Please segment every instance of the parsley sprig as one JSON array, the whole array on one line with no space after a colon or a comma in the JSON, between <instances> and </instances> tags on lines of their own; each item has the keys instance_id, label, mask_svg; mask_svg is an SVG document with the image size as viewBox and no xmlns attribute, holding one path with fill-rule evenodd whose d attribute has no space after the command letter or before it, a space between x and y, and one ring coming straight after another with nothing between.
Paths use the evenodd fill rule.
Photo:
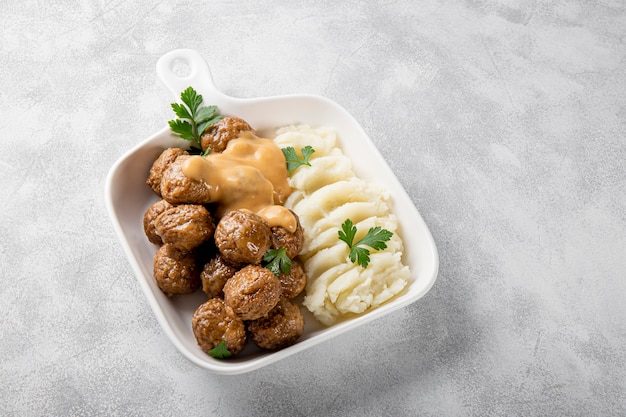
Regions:
<instances>
[{"instance_id":1,"label":"parsley sprig","mask_svg":"<svg viewBox=\"0 0 626 417\"><path fill-rule=\"evenodd\" d=\"M292 262L286 254L286 248L279 249L270 249L264 254L263 258L264 266L271 271L274 275L278 276L282 273L287 275L290 271Z\"/></svg>"},{"instance_id":2,"label":"parsley sprig","mask_svg":"<svg viewBox=\"0 0 626 417\"><path fill-rule=\"evenodd\" d=\"M353 263L356 262L365 269L370 261L370 250L363 246L368 246L374 250L381 250L387 248L386 242L390 240L393 235L393 233L378 226L370 228L365 236L355 243L353 243L357 230L350 219L346 219L342 225L342 230L338 231L338 238L346 243L350 249L349 258Z\"/></svg>"},{"instance_id":3,"label":"parsley sprig","mask_svg":"<svg viewBox=\"0 0 626 417\"><path fill-rule=\"evenodd\" d=\"M208 354L213 357L218 359L227 358L233 355L230 353L232 352L228 351L227 346L225 340L223 340L212 349L208 351Z\"/></svg>"},{"instance_id":4,"label":"parsley sprig","mask_svg":"<svg viewBox=\"0 0 626 417\"><path fill-rule=\"evenodd\" d=\"M304 165L311 166L309 160L310 156L316 151L310 146L306 146L300 150L302 157L298 155L294 147L289 146L281 149L285 157L287 164L287 170L291 172L295 171L299 167Z\"/></svg>"},{"instance_id":5,"label":"parsley sprig","mask_svg":"<svg viewBox=\"0 0 626 417\"><path fill-rule=\"evenodd\" d=\"M178 118L168 122L171 130L183 139L194 142L196 146L191 145L193 153L198 153L202 154L201 145L201 136L208 127L222 119L224 117L216 113L218 112L217 106L201 106L204 98L191 87L187 87L180 95L182 103L172 103L171 106Z\"/></svg>"}]
</instances>

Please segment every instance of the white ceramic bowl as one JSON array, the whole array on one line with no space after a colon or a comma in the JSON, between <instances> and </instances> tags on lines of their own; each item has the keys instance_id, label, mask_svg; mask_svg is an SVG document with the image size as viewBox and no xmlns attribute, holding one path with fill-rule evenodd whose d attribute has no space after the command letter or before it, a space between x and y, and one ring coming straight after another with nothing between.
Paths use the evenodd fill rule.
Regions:
<instances>
[{"instance_id":1,"label":"white ceramic bowl","mask_svg":"<svg viewBox=\"0 0 626 417\"><path fill-rule=\"evenodd\" d=\"M217 374L238 374L256 369L318 344L412 303L422 297L432 287L438 272L438 256L436 246L426 225L406 192L367 135L353 117L339 105L323 97L311 95L291 95L261 98L241 99L226 96L215 88L208 65L198 53L192 50L184 49L169 52L159 59L156 73L173 95L173 101L178 101L181 92L188 86L194 87L204 98L204 104L216 104L222 114L238 116L246 120L260 133L270 138L274 129L288 124L304 123L314 126L333 126L338 134L338 141L344 152L352 160L354 171L360 178L381 183L388 189L392 197L393 210L399 221L399 232L405 243L404 262L411 267L412 281L406 290L389 302L359 317L326 328L302 307L306 322L304 334L296 344L276 352L263 351L253 346L251 341L241 354L226 360L215 359L198 349L191 327L191 317L195 309L207 298L201 290L191 295L168 298L158 288L152 275L155 246L149 243L143 232L142 218L145 210L158 198L145 183L150 166L163 149L172 146L188 147L189 143L178 138L167 127L148 138L122 156L111 168L106 181L106 204L114 226L133 270L159 322L175 346L191 361ZM181 68L186 68L187 72L181 75Z\"/></svg>"}]
</instances>

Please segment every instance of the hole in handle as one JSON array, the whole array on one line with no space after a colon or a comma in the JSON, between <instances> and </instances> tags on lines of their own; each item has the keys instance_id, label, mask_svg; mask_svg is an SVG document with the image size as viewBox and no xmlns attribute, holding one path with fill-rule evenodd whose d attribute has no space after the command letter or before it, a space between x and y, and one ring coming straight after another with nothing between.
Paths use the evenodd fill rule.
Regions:
<instances>
[{"instance_id":1,"label":"hole in handle","mask_svg":"<svg viewBox=\"0 0 626 417\"><path fill-rule=\"evenodd\" d=\"M185 59L181 58L176 58L171 62L170 67L170 71L177 77L181 79L188 78L191 74L191 66L189 62Z\"/></svg>"},{"instance_id":2,"label":"hole in handle","mask_svg":"<svg viewBox=\"0 0 626 417\"><path fill-rule=\"evenodd\" d=\"M158 60L156 67L158 77L177 99L185 88L191 86L204 96L207 100L211 99L212 101L223 96L216 88L213 82L210 69L206 61L195 50L187 49L179 49L168 52Z\"/></svg>"}]
</instances>

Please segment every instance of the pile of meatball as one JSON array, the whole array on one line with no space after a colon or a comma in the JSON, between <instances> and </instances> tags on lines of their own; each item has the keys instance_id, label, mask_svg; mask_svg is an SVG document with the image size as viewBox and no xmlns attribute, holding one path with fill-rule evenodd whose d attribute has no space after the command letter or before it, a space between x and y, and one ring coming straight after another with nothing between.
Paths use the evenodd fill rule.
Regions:
<instances>
[{"instance_id":1,"label":"pile of meatball","mask_svg":"<svg viewBox=\"0 0 626 417\"><path fill-rule=\"evenodd\" d=\"M296 214L297 227L294 233L280 226L271 227L261 216L244 209L229 211L220 218L215 215L215 206L204 183L186 177L182 170L183 163L191 155L181 148L169 148L164 150L152 165L146 183L161 198L150 206L144 214L143 227L149 242L159 246L154 257L154 278L159 288L168 296L190 294L202 288L209 300L199 306L192 316L192 329L199 347L207 353L223 341L231 355L236 355L245 348L248 336L261 349L277 350L294 344L303 333L304 321L299 305L293 300L305 289L307 279L301 265L296 258L302 247L304 235L302 227ZM208 129L202 136L202 148L211 152L222 152L230 140L237 138L242 131L253 130L244 120L234 117L226 117ZM292 261L290 271L277 276L262 264L265 253L270 249L284 249Z\"/></svg>"}]
</instances>

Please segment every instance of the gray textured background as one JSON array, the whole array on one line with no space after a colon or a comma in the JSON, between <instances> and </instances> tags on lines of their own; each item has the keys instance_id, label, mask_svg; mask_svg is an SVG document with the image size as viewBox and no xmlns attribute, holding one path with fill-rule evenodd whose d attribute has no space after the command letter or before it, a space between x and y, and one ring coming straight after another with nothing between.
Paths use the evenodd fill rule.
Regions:
<instances>
[{"instance_id":1,"label":"gray textured background","mask_svg":"<svg viewBox=\"0 0 626 417\"><path fill-rule=\"evenodd\" d=\"M0 45L0 415L256 415L435 416L512 415L626 415L626 2L619 0L516 1L512 0L353 2L318 1L162 2L142 5L116 0L73 2L48 1L2 2ZM125 259L104 207L104 179L112 163L131 147L166 125L171 97L155 76L155 63L163 53L181 47L197 49L210 63L219 89L240 98L301 92L323 95L341 104L362 124L398 176L431 229L440 251L441 265L438 281L426 297L408 308L276 364L242 376L220 377L194 366L177 351L160 329Z\"/></svg>"}]
</instances>

